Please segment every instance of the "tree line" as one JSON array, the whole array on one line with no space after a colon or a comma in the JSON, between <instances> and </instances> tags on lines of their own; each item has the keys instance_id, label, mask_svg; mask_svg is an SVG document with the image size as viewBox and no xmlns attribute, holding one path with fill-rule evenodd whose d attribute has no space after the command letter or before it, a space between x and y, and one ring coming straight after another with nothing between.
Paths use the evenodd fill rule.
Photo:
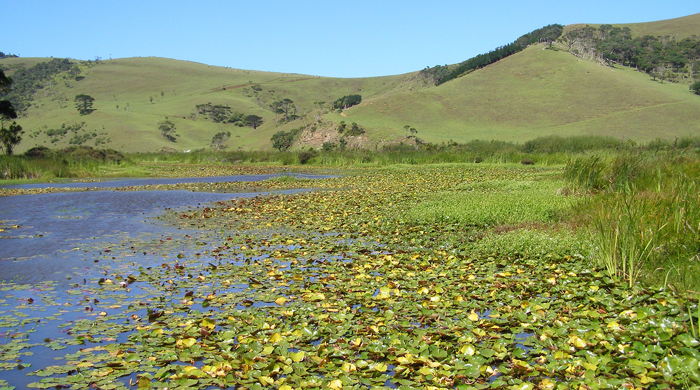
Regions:
<instances>
[{"instance_id":1,"label":"tree line","mask_svg":"<svg viewBox=\"0 0 700 390\"><path fill-rule=\"evenodd\" d=\"M504 46L499 47L487 53L478 55L458 64L454 66L442 66L438 65L432 68L428 67L420 72L422 76L433 80L435 85L439 85L473 71L484 67L523 50L530 45L536 43L546 43L551 44L559 38L563 32L563 26L558 24L553 24L533 31L520 37L514 42Z\"/></svg>"},{"instance_id":2,"label":"tree line","mask_svg":"<svg viewBox=\"0 0 700 390\"><path fill-rule=\"evenodd\" d=\"M15 108L18 114L23 114L29 107L33 99L33 94L40 89L44 88L47 81L50 81L53 76L63 72L69 72L75 66L67 59L61 59L55 58L48 62L39 63L29 68L22 67L16 70L12 76L13 84L12 89L4 91L0 94L0 99L6 100L10 101Z\"/></svg>"},{"instance_id":3,"label":"tree line","mask_svg":"<svg viewBox=\"0 0 700 390\"><path fill-rule=\"evenodd\" d=\"M648 35L632 38L631 30L627 27L615 27L607 23L598 27L587 26L574 30L569 31L561 37L561 41L566 45L569 52L580 57L590 57L609 64L618 64L633 67L650 75L655 79L674 81L684 81L686 77L693 79L700 73L700 38L694 35L690 37L678 40L670 36L665 37Z\"/></svg>"},{"instance_id":4,"label":"tree line","mask_svg":"<svg viewBox=\"0 0 700 390\"><path fill-rule=\"evenodd\" d=\"M239 112L234 112L228 105L217 105L210 102L205 104L200 104L196 106L196 113L192 116L202 115L216 123L229 123L240 127L247 126L252 127L255 129L263 123L263 118L256 115L246 115Z\"/></svg>"}]
</instances>

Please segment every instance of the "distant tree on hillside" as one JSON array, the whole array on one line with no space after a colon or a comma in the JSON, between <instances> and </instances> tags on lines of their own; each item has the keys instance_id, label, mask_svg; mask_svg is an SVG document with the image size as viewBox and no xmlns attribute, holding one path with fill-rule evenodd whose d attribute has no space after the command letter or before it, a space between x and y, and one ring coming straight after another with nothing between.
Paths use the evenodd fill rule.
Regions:
<instances>
[{"instance_id":1,"label":"distant tree on hillside","mask_svg":"<svg viewBox=\"0 0 700 390\"><path fill-rule=\"evenodd\" d=\"M76 108L81 115L86 115L91 114L94 110L92 106L95 99L89 95L83 94L79 94L81 95L76 95L74 100L75 102Z\"/></svg>"},{"instance_id":2,"label":"distant tree on hillside","mask_svg":"<svg viewBox=\"0 0 700 390\"><path fill-rule=\"evenodd\" d=\"M294 103L291 99L287 98L286 98L282 100L282 106L286 120L290 120L290 111L292 116L295 116L296 110Z\"/></svg>"},{"instance_id":3,"label":"distant tree on hillside","mask_svg":"<svg viewBox=\"0 0 700 390\"><path fill-rule=\"evenodd\" d=\"M17 117L17 114L10 101L4 100L0 102L0 120L3 122L18 118Z\"/></svg>"},{"instance_id":4,"label":"distant tree on hillside","mask_svg":"<svg viewBox=\"0 0 700 390\"><path fill-rule=\"evenodd\" d=\"M17 118L17 113L11 102L8 100L2 100L0 103L0 143L2 143L2 147L7 155L11 155L13 153L13 149L22 139L21 134L23 134L22 127L13 121L6 128L5 123ZM12 81L11 79L5 76L4 72L0 69L0 94L9 91Z\"/></svg>"},{"instance_id":5,"label":"distant tree on hillside","mask_svg":"<svg viewBox=\"0 0 700 390\"><path fill-rule=\"evenodd\" d=\"M0 120L3 124L7 121L9 121L17 118L17 114L16 111L10 102L6 100L2 100L4 101L0 101Z\"/></svg>"},{"instance_id":6,"label":"distant tree on hillside","mask_svg":"<svg viewBox=\"0 0 700 390\"><path fill-rule=\"evenodd\" d=\"M295 133L293 131L287 132L281 130L274 134L271 138L272 146L280 151L285 151L289 149L292 145L294 140Z\"/></svg>"},{"instance_id":7,"label":"distant tree on hillside","mask_svg":"<svg viewBox=\"0 0 700 390\"><path fill-rule=\"evenodd\" d=\"M700 95L700 81L696 82L690 86L690 90L694 93L698 95Z\"/></svg>"},{"instance_id":8,"label":"distant tree on hillside","mask_svg":"<svg viewBox=\"0 0 700 390\"><path fill-rule=\"evenodd\" d=\"M21 142L22 138L21 135L24 133L22 127L13 121L9 126L5 127L3 122L2 128L0 128L0 142L2 143L2 147L7 155L12 155L14 147Z\"/></svg>"},{"instance_id":9,"label":"distant tree on hillside","mask_svg":"<svg viewBox=\"0 0 700 390\"><path fill-rule=\"evenodd\" d=\"M351 136L358 136L365 133L365 130L355 122L352 122L350 128L347 132L346 135Z\"/></svg>"},{"instance_id":10,"label":"distant tree on hillside","mask_svg":"<svg viewBox=\"0 0 700 390\"><path fill-rule=\"evenodd\" d=\"M217 151L222 149L225 148L224 143L230 138L231 134L230 132L218 132L212 139L211 146Z\"/></svg>"},{"instance_id":11,"label":"distant tree on hillside","mask_svg":"<svg viewBox=\"0 0 700 390\"><path fill-rule=\"evenodd\" d=\"M175 134L176 125L166 117L166 118L158 123L158 127L161 132L161 135L169 141L176 142L176 132Z\"/></svg>"},{"instance_id":12,"label":"distant tree on hillside","mask_svg":"<svg viewBox=\"0 0 700 390\"><path fill-rule=\"evenodd\" d=\"M81 71L78 65L73 65L75 66L72 66L68 72L67 72L69 76L77 81L79 81L83 79L84 77L80 75L81 73Z\"/></svg>"},{"instance_id":13,"label":"distant tree on hillside","mask_svg":"<svg viewBox=\"0 0 700 390\"><path fill-rule=\"evenodd\" d=\"M4 93L8 92L10 88L12 83L12 79L6 76L2 70L1 68L0 70L0 93Z\"/></svg>"},{"instance_id":14,"label":"distant tree on hillside","mask_svg":"<svg viewBox=\"0 0 700 390\"><path fill-rule=\"evenodd\" d=\"M254 128L255 129L263 123L263 118L259 116L255 115L247 115L245 119L245 123L249 126Z\"/></svg>"},{"instance_id":15,"label":"distant tree on hillside","mask_svg":"<svg viewBox=\"0 0 700 390\"><path fill-rule=\"evenodd\" d=\"M334 109L346 109L358 104L361 103L362 99L361 95L347 95L337 99L333 104Z\"/></svg>"},{"instance_id":16,"label":"distant tree on hillside","mask_svg":"<svg viewBox=\"0 0 700 390\"><path fill-rule=\"evenodd\" d=\"M226 105L220 105L210 103L196 105L196 115L204 115L216 123L235 122L237 118L232 118L232 112L230 107Z\"/></svg>"},{"instance_id":17,"label":"distant tree on hillside","mask_svg":"<svg viewBox=\"0 0 700 390\"><path fill-rule=\"evenodd\" d=\"M286 121L296 118L296 108L293 101L288 98L286 98L281 101L276 101L271 104L272 109L276 113L284 115Z\"/></svg>"}]
</instances>

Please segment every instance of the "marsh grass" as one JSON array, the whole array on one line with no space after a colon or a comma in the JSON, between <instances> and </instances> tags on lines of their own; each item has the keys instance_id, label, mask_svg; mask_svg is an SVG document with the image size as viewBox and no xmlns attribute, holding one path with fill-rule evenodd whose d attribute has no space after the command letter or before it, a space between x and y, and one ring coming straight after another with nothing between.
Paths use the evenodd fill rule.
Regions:
<instances>
[{"instance_id":1,"label":"marsh grass","mask_svg":"<svg viewBox=\"0 0 700 390\"><path fill-rule=\"evenodd\" d=\"M276 183L282 183L286 184L297 183L307 183L311 181L310 179L299 177L292 173L282 174L278 176L273 177L266 180L267 182Z\"/></svg>"},{"instance_id":2,"label":"marsh grass","mask_svg":"<svg viewBox=\"0 0 700 390\"><path fill-rule=\"evenodd\" d=\"M619 277L628 283L631 288L636 283L641 271L651 256L654 250L658 248L662 240L662 230L666 225L658 226L659 220L653 215L654 202L645 198L640 199L625 195L621 199L615 198L603 203L594 220L594 239L598 244L598 254L596 258L598 265L604 267L611 276Z\"/></svg>"},{"instance_id":3,"label":"marsh grass","mask_svg":"<svg viewBox=\"0 0 700 390\"><path fill-rule=\"evenodd\" d=\"M75 176L68 162L62 159L56 158L46 159L48 158L37 159L27 158L20 156L0 156L0 174L2 179L7 180L28 180L58 178L70 178Z\"/></svg>"},{"instance_id":4,"label":"marsh grass","mask_svg":"<svg viewBox=\"0 0 700 390\"><path fill-rule=\"evenodd\" d=\"M592 251L591 241L587 237L581 236L569 230L547 231L532 229L517 229L505 233L491 232L480 239L467 244L465 248L472 257L496 257L501 256L513 259L517 258L542 259L560 259L571 257L586 261L590 258Z\"/></svg>"},{"instance_id":5,"label":"marsh grass","mask_svg":"<svg viewBox=\"0 0 700 390\"><path fill-rule=\"evenodd\" d=\"M456 186L453 191L446 191L430 195L422 202L408 212L406 219L416 223L455 223L460 225L487 228L506 224L549 223L558 222L570 207L574 198L557 195L558 190L564 183L558 180L526 180L520 181L498 180L490 180Z\"/></svg>"},{"instance_id":6,"label":"marsh grass","mask_svg":"<svg viewBox=\"0 0 700 390\"><path fill-rule=\"evenodd\" d=\"M609 274L631 285L642 279L649 282L695 293L700 290L700 259L700 198L697 181L700 173L700 159L697 154L672 152L663 153L625 154L607 158L595 155L572 159L565 169L565 176L572 189L593 194L591 200L584 206L578 208L578 213L587 215L587 227L598 247L594 257L596 264L607 269Z\"/></svg>"}]
</instances>

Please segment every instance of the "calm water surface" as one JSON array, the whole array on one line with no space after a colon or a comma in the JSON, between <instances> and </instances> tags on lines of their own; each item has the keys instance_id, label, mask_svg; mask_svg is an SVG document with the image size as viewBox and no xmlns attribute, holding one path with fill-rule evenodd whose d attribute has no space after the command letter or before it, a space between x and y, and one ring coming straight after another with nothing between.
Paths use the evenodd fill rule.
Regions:
<instances>
[{"instance_id":1,"label":"calm water surface","mask_svg":"<svg viewBox=\"0 0 700 390\"><path fill-rule=\"evenodd\" d=\"M155 237L171 234L175 228L158 222L155 217L166 209L201 205L211 202L227 200L237 197L253 197L260 193L214 193L179 190L165 191L104 191L57 193L0 197L0 224L4 230L0 234L0 281L20 281L24 283L34 283L50 280L62 281L76 268L83 268L87 265L82 250L87 246L95 247L99 242L122 241L129 238ZM187 183L209 183L243 181L248 182L265 180L279 175L240 175L236 176L203 177L172 179L126 179L89 183L46 183L2 186L6 188L91 187L106 188ZM326 178L331 176L321 176L294 174L300 178Z\"/></svg>"},{"instance_id":2,"label":"calm water surface","mask_svg":"<svg viewBox=\"0 0 700 390\"><path fill-rule=\"evenodd\" d=\"M205 207L210 202L223 201L238 197L254 197L261 193L213 193L178 190L168 191L124 191L104 190L0 197L0 282L12 288L0 293L0 312L25 313L21 316L44 318L60 310L60 304L46 312L35 312L34 304L13 309L15 305L22 303L29 297L40 299L44 295L75 305L76 298L67 291L78 289L93 277L98 277L106 270L124 263L148 266L156 264L177 248L158 248L158 243L171 237L196 236L197 232L178 227L156 219L168 209ZM0 371L0 378L19 389L42 378L25 374L56 363L54 359L78 350L79 346L70 346L66 349L55 351L42 345L46 339L57 339L65 330L59 324L90 317L90 312L64 311L60 320L38 320L19 328L0 326L0 348L14 338L13 334L25 333L26 341L33 344L31 356L23 356L18 360L32 368ZM90 183L35 184L3 187L8 188L86 187L114 188L132 186L202 182L260 181L277 175L257 175L175 179L129 179ZM154 243L149 251L124 257L131 242ZM52 286L50 294L41 292L47 283ZM306 178L321 178L329 176L295 175ZM298 192L298 189L274 193ZM32 286L15 289L10 286Z\"/></svg>"}]
</instances>

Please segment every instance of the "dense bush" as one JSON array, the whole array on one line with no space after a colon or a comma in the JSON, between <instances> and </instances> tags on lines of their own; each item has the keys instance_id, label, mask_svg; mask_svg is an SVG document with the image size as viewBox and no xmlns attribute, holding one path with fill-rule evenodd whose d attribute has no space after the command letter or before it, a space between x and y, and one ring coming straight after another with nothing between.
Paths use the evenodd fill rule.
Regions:
<instances>
[{"instance_id":1,"label":"dense bush","mask_svg":"<svg viewBox=\"0 0 700 390\"><path fill-rule=\"evenodd\" d=\"M334 109L346 109L358 104L362 101L361 95L347 95L337 99L333 104Z\"/></svg>"},{"instance_id":2,"label":"dense bush","mask_svg":"<svg viewBox=\"0 0 700 390\"><path fill-rule=\"evenodd\" d=\"M316 152L309 150L305 151L302 151L298 153L298 155L299 163L303 165L309 162L312 158L316 156Z\"/></svg>"}]
</instances>

